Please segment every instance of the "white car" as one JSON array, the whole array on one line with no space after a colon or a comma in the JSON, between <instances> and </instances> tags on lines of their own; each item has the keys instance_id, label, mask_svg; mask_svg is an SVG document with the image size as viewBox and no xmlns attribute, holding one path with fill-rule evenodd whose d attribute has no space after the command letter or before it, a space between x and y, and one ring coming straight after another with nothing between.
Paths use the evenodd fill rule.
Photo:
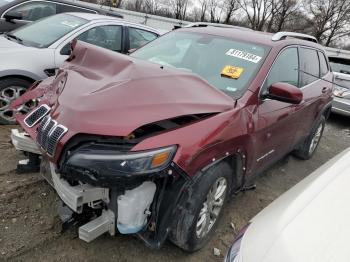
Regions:
<instances>
[{"instance_id":1,"label":"white car","mask_svg":"<svg viewBox=\"0 0 350 262\"><path fill-rule=\"evenodd\" d=\"M281 196L251 220L250 224L242 230L229 251L225 261L232 262L346 262L350 261L350 252L349 243L350 229L349 225L350 217L350 208L349 204L350 194L350 148L322 166L302 181Z\"/></svg>"},{"instance_id":2,"label":"white car","mask_svg":"<svg viewBox=\"0 0 350 262\"><path fill-rule=\"evenodd\" d=\"M76 39L105 48L122 53L126 53L131 49L135 49L158 37L160 32L152 28L138 24L130 23L117 18L95 14L81 13L63 13L43 19L8 33L0 36L0 124L10 124L15 123L14 112L9 106L12 101L25 92L25 91L34 81L43 79L54 74L55 70L66 60L70 53L70 47L72 40ZM28 108L22 107L25 112Z\"/></svg>"}]
</instances>

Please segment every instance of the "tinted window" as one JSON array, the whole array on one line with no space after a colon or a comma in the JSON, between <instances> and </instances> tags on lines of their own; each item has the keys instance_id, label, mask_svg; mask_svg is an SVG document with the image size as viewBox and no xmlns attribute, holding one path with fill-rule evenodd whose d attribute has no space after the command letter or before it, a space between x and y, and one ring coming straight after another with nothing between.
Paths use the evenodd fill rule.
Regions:
<instances>
[{"instance_id":1,"label":"tinted window","mask_svg":"<svg viewBox=\"0 0 350 262\"><path fill-rule=\"evenodd\" d=\"M350 60L338 58L333 57L329 57L330 63L330 65L332 69L332 71L341 73L350 74Z\"/></svg>"},{"instance_id":2,"label":"tinted window","mask_svg":"<svg viewBox=\"0 0 350 262\"><path fill-rule=\"evenodd\" d=\"M82 25L88 22L87 20L74 16L66 14L60 14L53 16L49 17L20 28L12 32L17 38L21 39L23 44L40 48L44 48L49 46L65 35L81 26Z\"/></svg>"},{"instance_id":3,"label":"tinted window","mask_svg":"<svg viewBox=\"0 0 350 262\"><path fill-rule=\"evenodd\" d=\"M319 66L319 62L317 52L316 50L304 48L300 48L300 56L301 62L300 66L301 72L301 86L304 86L309 84L317 80L320 74Z\"/></svg>"},{"instance_id":4,"label":"tinted window","mask_svg":"<svg viewBox=\"0 0 350 262\"><path fill-rule=\"evenodd\" d=\"M318 52L319 56L320 66L320 75L321 77L328 73L329 69L328 71L328 66L325 56L322 52Z\"/></svg>"},{"instance_id":5,"label":"tinted window","mask_svg":"<svg viewBox=\"0 0 350 262\"><path fill-rule=\"evenodd\" d=\"M0 0L0 7L2 7L16 0Z\"/></svg>"},{"instance_id":6,"label":"tinted window","mask_svg":"<svg viewBox=\"0 0 350 262\"><path fill-rule=\"evenodd\" d=\"M231 39L207 34L184 32L174 31L170 33L160 37L132 53L131 56L142 59L168 67L176 68L180 70L191 72L198 75L215 87L232 96L238 97L253 78L263 62L267 52L268 48L262 45L242 41L238 41Z\"/></svg>"},{"instance_id":7,"label":"tinted window","mask_svg":"<svg viewBox=\"0 0 350 262\"><path fill-rule=\"evenodd\" d=\"M157 35L154 33L144 30L130 27L129 29L129 33L130 49L136 49L157 38Z\"/></svg>"},{"instance_id":8,"label":"tinted window","mask_svg":"<svg viewBox=\"0 0 350 262\"><path fill-rule=\"evenodd\" d=\"M288 48L281 53L277 58L270 71L264 86L265 89L273 84L277 82L282 82L294 85L294 86L298 86L298 78L299 80L298 73L298 52L297 48Z\"/></svg>"},{"instance_id":9,"label":"tinted window","mask_svg":"<svg viewBox=\"0 0 350 262\"><path fill-rule=\"evenodd\" d=\"M101 26L90 29L80 35L77 39L88 43L108 49L119 52L121 52L122 30L121 26L113 26L110 25L106 26Z\"/></svg>"},{"instance_id":10,"label":"tinted window","mask_svg":"<svg viewBox=\"0 0 350 262\"><path fill-rule=\"evenodd\" d=\"M19 14L21 15L23 20L31 21L35 21L42 18L50 16L56 14L56 4L49 2L29 2L20 5L14 8L7 12L7 14L13 14L11 13Z\"/></svg>"},{"instance_id":11,"label":"tinted window","mask_svg":"<svg viewBox=\"0 0 350 262\"><path fill-rule=\"evenodd\" d=\"M93 13L98 13L95 11L91 10L74 6L69 5L57 4L57 13L72 12L76 12Z\"/></svg>"}]
</instances>

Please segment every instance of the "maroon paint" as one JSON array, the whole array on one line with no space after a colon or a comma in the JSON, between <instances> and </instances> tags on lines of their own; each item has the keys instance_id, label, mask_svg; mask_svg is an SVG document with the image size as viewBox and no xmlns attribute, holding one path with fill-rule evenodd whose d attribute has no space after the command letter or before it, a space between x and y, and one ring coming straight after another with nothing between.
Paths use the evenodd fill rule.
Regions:
<instances>
[{"instance_id":1,"label":"maroon paint","mask_svg":"<svg viewBox=\"0 0 350 262\"><path fill-rule=\"evenodd\" d=\"M198 122L145 139L134 147L133 151L152 149L175 144L179 145L174 161L191 176L214 160L239 152L246 157L245 167L247 175L258 172L292 150L294 145L308 134L312 125L325 107L331 100L331 92L321 93L324 86L331 90L331 84L321 80L301 89L303 101L297 105L271 100L262 100L258 93L267 73L280 50L289 45L300 44L299 40L289 39L272 43L270 34L251 32L232 34L234 30L209 28L183 29L187 31L195 31L265 44L272 47L261 68L242 97L236 100L210 86L207 82L192 74L142 61L83 43L78 43L75 48L72 61L63 66L64 71L49 85L51 79L45 81L36 88L26 94L27 98L36 97L35 89L45 86L47 91L41 101L53 106L52 117L70 129L59 143L53 162L57 162L64 146L71 137L80 133L84 133L117 136L125 136L142 125L182 115L215 112L219 114ZM28 128L23 123L24 115L18 114L17 119L23 128L35 139L36 135L36 127ZM58 82L67 74L67 83L60 95L57 89ZM302 42L312 47L321 48L318 44ZM256 161L273 149L275 151L261 160ZM331 80L332 76L330 72L324 79Z\"/></svg>"}]
</instances>

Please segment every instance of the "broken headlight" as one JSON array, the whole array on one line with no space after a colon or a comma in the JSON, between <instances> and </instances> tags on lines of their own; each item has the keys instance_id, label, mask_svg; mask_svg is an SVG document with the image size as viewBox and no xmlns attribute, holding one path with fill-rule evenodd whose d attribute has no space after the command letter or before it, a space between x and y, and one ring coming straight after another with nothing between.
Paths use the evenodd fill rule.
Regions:
<instances>
[{"instance_id":1,"label":"broken headlight","mask_svg":"<svg viewBox=\"0 0 350 262\"><path fill-rule=\"evenodd\" d=\"M168 147L147 151L129 152L119 152L115 150L106 148L86 148L77 151L67 160L67 165L78 167L82 167L86 169L95 170L100 172L134 174L145 174L160 171L169 166L176 152L176 146L170 146Z\"/></svg>"}]
</instances>

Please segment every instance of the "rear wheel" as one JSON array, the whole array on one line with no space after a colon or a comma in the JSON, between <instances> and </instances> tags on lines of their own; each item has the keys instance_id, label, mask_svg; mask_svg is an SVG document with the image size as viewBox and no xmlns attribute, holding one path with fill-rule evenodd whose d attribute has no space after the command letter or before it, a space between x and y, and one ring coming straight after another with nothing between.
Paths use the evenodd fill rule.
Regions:
<instances>
[{"instance_id":1,"label":"rear wheel","mask_svg":"<svg viewBox=\"0 0 350 262\"><path fill-rule=\"evenodd\" d=\"M321 117L316 123L311 131L310 135L309 135L299 149L295 150L294 153L295 156L301 159L306 159L304 160L310 159L316 150L318 146L322 136L325 125L325 118L326 117L322 116Z\"/></svg>"},{"instance_id":2,"label":"rear wheel","mask_svg":"<svg viewBox=\"0 0 350 262\"><path fill-rule=\"evenodd\" d=\"M230 191L232 176L232 170L228 164L223 161L203 172L193 186L193 192L191 197L185 203L181 203L181 206L184 207L174 219L174 223L169 237L171 241L184 250L192 252L202 248L210 239L212 235L220 217L222 208Z\"/></svg>"},{"instance_id":3,"label":"rear wheel","mask_svg":"<svg viewBox=\"0 0 350 262\"><path fill-rule=\"evenodd\" d=\"M20 107L16 110L10 108L10 103L26 92L27 88L31 85L30 81L19 78L6 78L0 80L0 124L15 124L16 122L15 117L15 113L18 111L25 113L30 110L30 105L25 104Z\"/></svg>"}]
</instances>

